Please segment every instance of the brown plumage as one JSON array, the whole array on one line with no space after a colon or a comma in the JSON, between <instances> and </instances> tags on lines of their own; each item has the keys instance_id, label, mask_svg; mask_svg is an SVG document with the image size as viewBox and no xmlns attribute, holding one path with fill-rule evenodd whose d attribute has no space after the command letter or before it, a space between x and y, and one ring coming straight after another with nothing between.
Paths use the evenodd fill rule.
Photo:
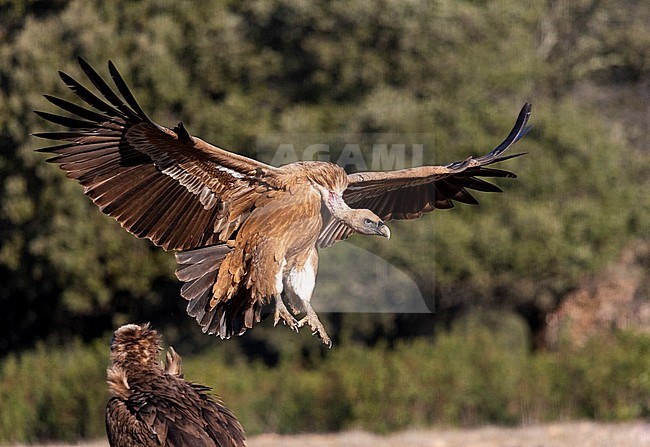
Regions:
<instances>
[{"instance_id":1,"label":"brown plumage","mask_svg":"<svg viewBox=\"0 0 650 447\"><path fill-rule=\"evenodd\" d=\"M58 155L50 159L83 185L85 193L106 213L135 235L148 238L166 250L179 250L177 276L184 284L180 294L189 301L187 310L199 323L205 332L226 338L241 334L259 321L267 310L293 329L307 325L327 344L331 342L310 303L318 262L317 248L324 248L355 233L390 237L390 232L384 222L393 219L413 219L438 208L452 208L454 201L472 204L478 203L468 190L499 192L499 188L478 177L514 178L515 174L485 166L520 155L502 156L503 152L524 135L531 108L528 103L523 107L512 131L498 147L486 155L442 166L429 166L386 172L367 172L348 175L337 165L321 162L301 162L275 167L218 148L190 135L181 123L171 130L151 121L140 107L113 64L109 62L109 71L122 100L87 63L79 59L82 68L103 99L63 72L59 75L75 94L94 110L82 107L63 99L46 96L49 101L77 117L65 117L45 112L35 112L53 123L69 127L71 131L41 133L36 136L62 141L62 145L41 149ZM295 313L303 312L307 315L298 322L285 304Z\"/></svg>"},{"instance_id":2,"label":"brown plumage","mask_svg":"<svg viewBox=\"0 0 650 447\"><path fill-rule=\"evenodd\" d=\"M164 370L158 358L162 348L158 333L147 325L128 324L121 327L115 333L111 345L111 366L107 371L109 390L113 397L109 400L106 410L106 427L109 443L112 447L151 446L167 446L171 447L188 446L238 447L246 445L244 431L232 412L217 398L209 394L210 388L183 380L180 356L170 347L166 357L166 364Z\"/></svg>"}]
</instances>

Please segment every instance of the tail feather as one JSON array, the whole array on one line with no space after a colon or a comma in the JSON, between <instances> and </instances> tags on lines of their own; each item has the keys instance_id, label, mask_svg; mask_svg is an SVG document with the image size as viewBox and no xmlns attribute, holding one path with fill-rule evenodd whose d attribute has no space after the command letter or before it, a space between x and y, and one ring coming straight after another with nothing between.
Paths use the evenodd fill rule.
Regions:
<instances>
[{"instance_id":1,"label":"tail feather","mask_svg":"<svg viewBox=\"0 0 650 447\"><path fill-rule=\"evenodd\" d=\"M205 288L200 295L189 301L186 311L187 311L188 315L192 316L201 324L205 315L211 294L209 288Z\"/></svg>"},{"instance_id":2,"label":"tail feather","mask_svg":"<svg viewBox=\"0 0 650 447\"><path fill-rule=\"evenodd\" d=\"M181 295L190 302L200 297L205 291L209 291L214 283L218 272L218 267L209 266L211 268L205 269L205 273L201 276L191 280L183 285L181 289Z\"/></svg>"},{"instance_id":3,"label":"tail feather","mask_svg":"<svg viewBox=\"0 0 650 447\"><path fill-rule=\"evenodd\" d=\"M216 280L220 266L231 249L225 243L201 248L177 252L176 257L179 266L175 273L178 279L184 283L181 289L181 296L189 301L187 307L187 313L196 319L206 331L206 315L209 311L208 306L212 291L212 287Z\"/></svg>"},{"instance_id":4,"label":"tail feather","mask_svg":"<svg viewBox=\"0 0 650 447\"><path fill-rule=\"evenodd\" d=\"M176 261L180 265L176 271L176 277L182 281L189 281L195 279L204 274L200 268L206 268L213 267L218 270L226 255L233 250L225 244L218 244L205 247L197 248L190 250L180 251L176 253Z\"/></svg>"},{"instance_id":5,"label":"tail feather","mask_svg":"<svg viewBox=\"0 0 650 447\"><path fill-rule=\"evenodd\" d=\"M176 259L179 265L175 273L178 279L184 283L181 289L181 296L188 300L187 311L188 315L194 317L201 327L203 332L211 335L215 334L223 338L229 338L234 335L240 335L262 319L262 304L251 299L250 290L242 286L229 300L219 301L215 307L210 307L214 285L223 262L232 249L225 244L218 244L206 247L177 252Z\"/></svg>"}]
</instances>

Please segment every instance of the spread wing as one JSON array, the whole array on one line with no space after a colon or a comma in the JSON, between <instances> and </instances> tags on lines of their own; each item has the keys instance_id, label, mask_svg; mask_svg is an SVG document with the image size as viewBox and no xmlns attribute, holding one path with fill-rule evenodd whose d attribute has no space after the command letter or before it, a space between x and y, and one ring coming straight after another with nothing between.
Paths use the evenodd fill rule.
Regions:
<instances>
[{"instance_id":1,"label":"spread wing","mask_svg":"<svg viewBox=\"0 0 650 447\"><path fill-rule=\"evenodd\" d=\"M103 98L97 95L63 72L58 73L66 85L91 108L83 107L63 99L46 95L49 101L75 117L67 117L45 112L35 112L42 118L71 129L63 132L50 132L34 134L39 137L60 141L64 144L38 150L58 154L47 161L59 164L69 178L75 179L84 186L84 192L99 206L101 211L113 217L126 229L138 236L147 238L165 249L187 249L227 240L251 211L257 197L270 189L281 189L276 168L218 148L190 135L181 123L172 130L152 122L142 110L114 65L109 61L109 72L122 98L107 84L87 62L79 58L81 68Z\"/></svg>"},{"instance_id":2,"label":"spread wing","mask_svg":"<svg viewBox=\"0 0 650 447\"><path fill-rule=\"evenodd\" d=\"M352 208L368 208L385 221L396 219L401 220L415 219L435 209L448 209L454 206L454 201L470 204L479 204L468 190L488 192L501 192L500 188L480 178L487 177L516 178L514 173L485 166L519 156L524 154L505 156L501 155L532 128L526 125L531 112L531 105L526 103L521 110L513 129L502 143L486 155L439 166L428 166L384 172L364 172L348 175L349 184L343 195L345 202ZM331 219L323 228L318 241L319 248L324 248L348 237L352 234L352 230L341 222Z\"/></svg>"},{"instance_id":3,"label":"spread wing","mask_svg":"<svg viewBox=\"0 0 650 447\"><path fill-rule=\"evenodd\" d=\"M245 445L245 435L243 429L233 414L224 406L207 393L210 389L200 385L183 382L179 379L170 379L160 386L149 390L139 389L134 391L127 401L116 398L110 399L106 411L106 430L111 445L118 446L141 445L145 446L164 445L172 447L209 446L232 447Z\"/></svg>"}]
</instances>

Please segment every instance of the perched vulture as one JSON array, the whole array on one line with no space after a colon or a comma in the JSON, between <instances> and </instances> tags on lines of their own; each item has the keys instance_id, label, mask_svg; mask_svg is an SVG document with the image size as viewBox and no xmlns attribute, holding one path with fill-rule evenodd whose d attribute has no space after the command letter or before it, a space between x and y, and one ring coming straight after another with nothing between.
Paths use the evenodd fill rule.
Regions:
<instances>
[{"instance_id":1,"label":"perched vulture","mask_svg":"<svg viewBox=\"0 0 650 447\"><path fill-rule=\"evenodd\" d=\"M245 435L243 429L232 412L215 397L209 394L210 388L183 380L181 369L181 359L172 348L167 352L165 370L158 359L162 349L159 335L147 325L126 324L117 330L111 343L111 365L107 371L109 389L113 397L109 400L106 410L106 430L111 447L151 446L188 447L200 446L225 447L245 446Z\"/></svg>"},{"instance_id":2,"label":"perched vulture","mask_svg":"<svg viewBox=\"0 0 650 447\"><path fill-rule=\"evenodd\" d=\"M329 346L331 341L310 303L318 265L318 248L325 248L356 233L391 237L385 222L394 219L415 219L430 211L454 207L453 201L474 204L478 203L468 190L499 192L500 188L478 177L514 178L513 173L485 166L522 154L503 156L504 151L526 134L531 105L524 105L511 132L501 144L486 155L440 166L425 166L386 172L367 172L348 174L340 167L328 162L298 162L276 167L221 149L189 134L181 122L171 130L150 120L138 104L114 65L109 61L108 70L121 97L80 57L81 67L100 95L95 94L64 72L59 73L63 81L90 109L50 95L44 96L53 104L76 116L67 117L45 112L35 112L42 118L71 129L63 132L37 133L39 137L62 141L61 145L39 149L58 155L48 160L57 164L84 187L84 191L103 212L113 217L125 228L137 236L147 238L166 250L177 250L177 277L183 284L180 294L188 301L187 312L197 320L204 332L226 338L241 334L261 320L263 314L273 312L276 325L279 320L296 330L306 324ZM301 321L294 318L301 312L305 312Z\"/></svg>"}]
</instances>

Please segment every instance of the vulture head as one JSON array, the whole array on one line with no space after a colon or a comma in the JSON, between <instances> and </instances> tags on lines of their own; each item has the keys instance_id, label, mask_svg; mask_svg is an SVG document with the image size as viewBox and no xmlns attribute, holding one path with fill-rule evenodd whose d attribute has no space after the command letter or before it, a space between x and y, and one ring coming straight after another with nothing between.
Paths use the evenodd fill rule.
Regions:
<instances>
[{"instance_id":1,"label":"vulture head","mask_svg":"<svg viewBox=\"0 0 650 447\"><path fill-rule=\"evenodd\" d=\"M161 340L157 332L146 323L142 325L130 324L124 325L115 331L111 344L111 352L110 356L113 366L121 367L128 370L131 367L142 368L161 369L159 359L159 355L162 349Z\"/></svg>"},{"instance_id":2,"label":"vulture head","mask_svg":"<svg viewBox=\"0 0 650 447\"><path fill-rule=\"evenodd\" d=\"M390 239L390 230L380 218L371 211L367 209L351 209L348 214L348 218L346 220L346 224L356 232L365 235L378 235Z\"/></svg>"}]
</instances>

